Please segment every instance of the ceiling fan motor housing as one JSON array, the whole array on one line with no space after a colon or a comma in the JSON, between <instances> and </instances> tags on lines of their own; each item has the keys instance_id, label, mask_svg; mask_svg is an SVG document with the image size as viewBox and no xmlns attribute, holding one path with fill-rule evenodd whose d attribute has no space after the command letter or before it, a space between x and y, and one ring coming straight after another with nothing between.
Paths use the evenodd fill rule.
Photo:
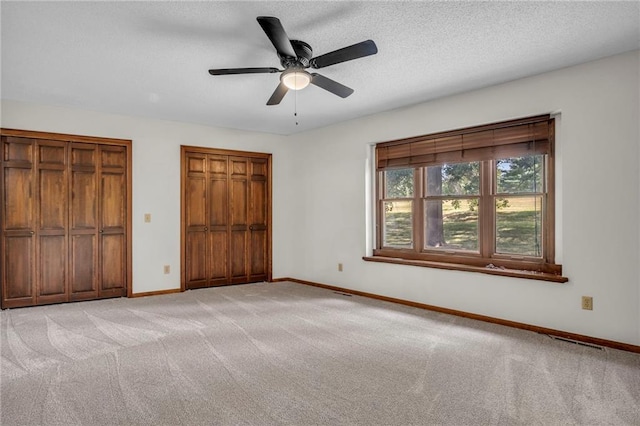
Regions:
<instances>
[{"instance_id":1,"label":"ceiling fan motor housing","mask_svg":"<svg viewBox=\"0 0 640 426\"><path fill-rule=\"evenodd\" d=\"M309 67L310 61L313 56L313 52L311 46L305 42L298 40L291 40L291 44L298 58L295 58L278 54L282 65L285 69L293 67L301 68L305 68Z\"/></svg>"}]
</instances>

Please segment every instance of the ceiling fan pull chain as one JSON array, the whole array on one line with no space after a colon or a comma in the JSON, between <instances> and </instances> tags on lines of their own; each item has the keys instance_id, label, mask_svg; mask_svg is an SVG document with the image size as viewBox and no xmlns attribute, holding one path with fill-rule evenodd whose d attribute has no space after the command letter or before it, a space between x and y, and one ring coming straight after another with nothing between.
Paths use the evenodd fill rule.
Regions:
<instances>
[{"instance_id":1,"label":"ceiling fan pull chain","mask_svg":"<svg viewBox=\"0 0 640 426\"><path fill-rule=\"evenodd\" d=\"M294 94L294 117L296 117L295 122L296 126L300 125L299 124L297 118L297 91L298 93L297 89Z\"/></svg>"}]
</instances>

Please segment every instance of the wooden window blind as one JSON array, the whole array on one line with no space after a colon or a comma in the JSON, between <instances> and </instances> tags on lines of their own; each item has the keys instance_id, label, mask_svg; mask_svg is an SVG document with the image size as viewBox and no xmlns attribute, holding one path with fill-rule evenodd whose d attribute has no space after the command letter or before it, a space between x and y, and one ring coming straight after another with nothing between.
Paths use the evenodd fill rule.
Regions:
<instances>
[{"instance_id":1,"label":"wooden window blind","mask_svg":"<svg viewBox=\"0 0 640 426\"><path fill-rule=\"evenodd\" d=\"M420 167L438 164L486 160L495 158L537 154L550 154L554 132L553 120L548 114L532 117L438 133L376 144L376 163L378 171L387 169L409 167Z\"/></svg>"}]
</instances>

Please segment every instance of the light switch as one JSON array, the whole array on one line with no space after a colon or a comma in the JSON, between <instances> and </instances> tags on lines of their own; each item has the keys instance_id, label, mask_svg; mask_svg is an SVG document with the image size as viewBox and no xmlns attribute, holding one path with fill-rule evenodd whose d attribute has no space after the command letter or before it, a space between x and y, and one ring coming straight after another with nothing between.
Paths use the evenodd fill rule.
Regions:
<instances>
[{"instance_id":1,"label":"light switch","mask_svg":"<svg viewBox=\"0 0 640 426\"><path fill-rule=\"evenodd\" d=\"M151 221L151 215L150 213L146 213L145 215L144 213L144 222L146 223L150 223Z\"/></svg>"}]
</instances>

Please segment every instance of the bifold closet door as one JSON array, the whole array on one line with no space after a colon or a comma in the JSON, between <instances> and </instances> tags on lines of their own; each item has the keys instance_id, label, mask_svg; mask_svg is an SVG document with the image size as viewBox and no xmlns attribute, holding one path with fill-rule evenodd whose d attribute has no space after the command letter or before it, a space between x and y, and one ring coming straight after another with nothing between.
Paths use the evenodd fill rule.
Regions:
<instances>
[{"instance_id":1,"label":"bifold closet door","mask_svg":"<svg viewBox=\"0 0 640 426\"><path fill-rule=\"evenodd\" d=\"M67 284L68 264L67 260L68 234L68 213L67 156L68 144L60 141L37 140L36 145L36 194L37 198L36 207L36 233L37 237L36 252L36 289L37 297L36 304L55 303L67 301Z\"/></svg>"},{"instance_id":2,"label":"bifold closet door","mask_svg":"<svg viewBox=\"0 0 640 426\"><path fill-rule=\"evenodd\" d=\"M6 308L126 295L128 276L128 210L128 153L126 147L113 144L78 143L62 140L7 136L2 134L2 232L0 243L2 267L2 307Z\"/></svg>"},{"instance_id":3,"label":"bifold closet door","mask_svg":"<svg viewBox=\"0 0 640 426\"><path fill-rule=\"evenodd\" d=\"M208 175L207 154L189 153L184 158L185 175L184 192L185 229L186 233L185 237L186 289L192 289L210 286L210 236L208 224L208 191L207 187Z\"/></svg>"},{"instance_id":4,"label":"bifold closet door","mask_svg":"<svg viewBox=\"0 0 640 426\"><path fill-rule=\"evenodd\" d=\"M199 149L195 152L183 152L183 242L184 254L183 277L185 289L190 289L230 284L264 281L268 278L269 258L269 158L254 158L249 156L218 154L216 150Z\"/></svg>"},{"instance_id":5,"label":"bifold closet door","mask_svg":"<svg viewBox=\"0 0 640 426\"><path fill-rule=\"evenodd\" d=\"M71 177L70 188L72 200L70 206L70 264L71 268L70 281L70 292L72 300L92 299L98 297L98 178L97 147L93 144L72 143L71 148Z\"/></svg>"},{"instance_id":6,"label":"bifold closet door","mask_svg":"<svg viewBox=\"0 0 640 426\"><path fill-rule=\"evenodd\" d=\"M229 195L230 214L229 218L230 226L229 239L230 237L230 266L231 272L230 283L244 283L248 282L247 272L249 247L248 235L249 231L248 214L248 204L249 190L248 169L249 159L244 157L229 157L230 172Z\"/></svg>"},{"instance_id":7,"label":"bifold closet door","mask_svg":"<svg viewBox=\"0 0 640 426\"><path fill-rule=\"evenodd\" d=\"M229 235L229 161L228 156L215 155L198 153L188 153L185 158L186 176L185 192L186 250L185 262L186 270L186 288L190 289L230 284L229 249L230 240Z\"/></svg>"},{"instance_id":8,"label":"bifold closet door","mask_svg":"<svg viewBox=\"0 0 640 426\"><path fill-rule=\"evenodd\" d=\"M7 137L2 136L2 143L2 229L2 297L3 307L11 307L32 305L36 303L35 277L36 273L36 242L35 195L36 189L35 166L35 141L27 138Z\"/></svg>"},{"instance_id":9,"label":"bifold closet door","mask_svg":"<svg viewBox=\"0 0 640 426\"><path fill-rule=\"evenodd\" d=\"M126 295L126 152L124 147L74 143L71 147L71 191L72 195L70 236L71 242L71 300L77 300L121 296Z\"/></svg>"},{"instance_id":10,"label":"bifold closet door","mask_svg":"<svg viewBox=\"0 0 640 426\"><path fill-rule=\"evenodd\" d=\"M229 278L229 213L229 161L227 156L209 154L207 158L208 169L208 185L206 191L206 216L208 223L208 234L206 242L206 263L208 267L208 285L229 284Z\"/></svg>"},{"instance_id":11,"label":"bifold closet door","mask_svg":"<svg viewBox=\"0 0 640 426\"><path fill-rule=\"evenodd\" d=\"M258 282L267 280L269 267L268 246L269 204L268 160L261 158L251 158L249 162L249 168L250 172L248 177L249 185L249 197L248 222L249 226L248 241L249 246L248 255L248 264L249 282Z\"/></svg>"},{"instance_id":12,"label":"bifold closet door","mask_svg":"<svg viewBox=\"0 0 640 426\"><path fill-rule=\"evenodd\" d=\"M126 229L127 225L126 205L127 199L127 156L125 148L121 146L98 146L99 160L99 205L98 258L99 276L98 289L99 297L114 297L126 295L127 269L126 263L127 251Z\"/></svg>"},{"instance_id":13,"label":"bifold closet door","mask_svg":"<svg viewBox=\"0 0 640 426\"><path fill-rule=\"evenodd\" d=\"M230 177L229 201L230 209L230 257L231 283L243 283L265 281L267 277L268 208L269 204L268 189L268 159L245 157L229 157Z\"/></svg>"},{"instance_id":14,"label":"bifold closet door","mask_svg":"<svg viewBox=\"0 0 640 426\"><path fill-rule=\"evenodd\" d=\"M46 303L66 302L67 252L67 199L66 172L67 147L64 142L14 137L3 137L3 178L2 187L3 209L2 267L3 273L3 307L25 306Z\"/></svg>"}]
</instances>

